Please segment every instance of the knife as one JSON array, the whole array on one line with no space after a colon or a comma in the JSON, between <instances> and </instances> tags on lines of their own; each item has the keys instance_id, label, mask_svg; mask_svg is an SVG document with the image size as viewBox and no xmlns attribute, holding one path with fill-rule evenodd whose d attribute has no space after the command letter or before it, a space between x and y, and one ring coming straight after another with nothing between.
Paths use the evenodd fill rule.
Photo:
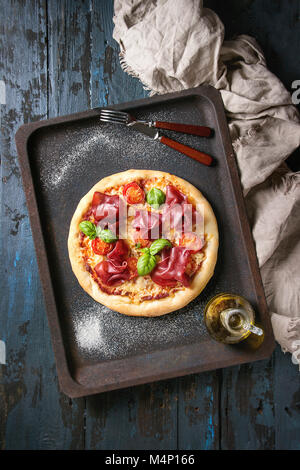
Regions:
<instances>
[{"instance_id":1,"label":"knife","mask_svg":"<svg viewBox=\"0 0 300 470\"><path fill-rule=\"evenodd\" d=\"M154 127L156 128L189 134L195 135L203 137L211 137L213 134L213 129L209 127L205 126L194 125L188 124L182 124L173 122L157 121L152 121L154 120L148 122L135 119L136 121L144 124L150 127Z\"/></svg>"},{"instance_id":2,"label":"knife","mask_svg":"<svg viewBox=\"0 0 300 470\"><path fill-rule=\"evenodd\" d=\"M161 143L181 153L186 155L195 160L207 166L211 166L214 162L213 158L209 155L203 152L197 150L191 147L187 146L167 137L160 134L157 128L149 126L145 123L135 121L130 122L126 126L132 128L153 139L153 140L157 140Z\"/></svg>"}]
</instances>

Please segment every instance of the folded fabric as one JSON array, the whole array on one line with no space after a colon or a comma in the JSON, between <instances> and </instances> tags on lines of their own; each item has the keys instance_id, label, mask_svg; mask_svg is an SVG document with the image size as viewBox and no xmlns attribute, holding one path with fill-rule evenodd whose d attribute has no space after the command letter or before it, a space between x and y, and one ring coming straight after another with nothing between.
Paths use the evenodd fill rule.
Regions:
<instances>
[{"instance_id":1,"label":"folded fabric","mask_svg":"<svg viewBox=\"0 0 300 470\"><path fill-rule=\"evenodd\" d=\"M298 111L292 104L291 96L277 77L268 70L263 53L255 39L243 34L230 41L224 41L224 25L212 10L204 8L202 0L115 0L114 37L120 44L120 61L123 69L140 80L151 94L161 94L198 86L202 84L210 84L220 90L227 115L234 150L236 155L263 281L272 321L275 337L281 345L284 352L288 351L300 357L300 289L299 280L300 252L299 225L300 205L300 173L290 173L284 163L287 156L300 145L300 121Z\"/></svg>"}]
</instances>

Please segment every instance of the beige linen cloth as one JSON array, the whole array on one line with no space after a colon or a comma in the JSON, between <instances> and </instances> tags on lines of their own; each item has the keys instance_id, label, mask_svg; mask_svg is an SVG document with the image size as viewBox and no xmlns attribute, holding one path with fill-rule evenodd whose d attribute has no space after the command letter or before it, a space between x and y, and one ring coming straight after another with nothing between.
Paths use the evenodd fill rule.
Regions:
<instances>
[{"instance_id":1,"label":"beige linen cloth","mask_svg":"<svg viewBox=\"0 0 300 470\"><path fill-rule=\"evenodd\" d=\"M300 291L299 286L300 250L299 226L300 222L300 173L291 173L284 162L288 155L300 145L300 120L297 110L292 104L291 96L277 77L268 70L262 50L253 38L243 35L229 41L224 41L224 25L212 10L204 8L202 0L115 0L114 37L121 47L120 59L123 69L140 80L152 94L161 94L198 86L202 84L210 84L220 90L226 110L233 146L237 159L261 272L275 336L284 352L288 351L300 359Z\"/></svg>"}]
</instances>

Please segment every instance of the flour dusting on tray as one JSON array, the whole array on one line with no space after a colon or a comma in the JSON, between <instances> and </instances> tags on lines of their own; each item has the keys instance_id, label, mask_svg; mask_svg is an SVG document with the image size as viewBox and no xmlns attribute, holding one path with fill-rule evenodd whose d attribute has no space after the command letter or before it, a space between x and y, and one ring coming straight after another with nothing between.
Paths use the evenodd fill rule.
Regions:
<instances>
[{"instance_id":1,"label":"flour dusting on tray","mask_svg":"<svg viewBox=\"0 0 300 470\"><path fill-rule=\"evenodd\" d=\"M64 186L77 177L81 172L89 159L88 155L93 154L95 162L104 159L113 151L119 155L119 159L123 161L128 167L132 166L131 161L135 158L139 158L144 162L150 145L152 147L151 164L158 164L162 157L161 146L158 142L154 142L150 139L125 126L114 124L101 124L98 120L87 128L76 129L76 127L65 132L65 140L63 151L51 141L48 145L47 151L52 157L46 161L40 161L40 174L41 182L44 188L50 190L65 190ZM44 143L47 147L47 136L44 137Z\"/></svg>"},{"instance_id":2,"label":"flour dusting on tray","mask_svg":"<svg viewBox=\"0 0 300 470\"><path fill-rule=\"evenodd\" d=\"M96 349L103 345L103 341L101 324L99 316L91 309L86 312L81 316L77 320L75 324L75 335L78 345L82 351L88 352L92 352Z\"/></svg>"},{"instance_id":3,"label":"flour dusting on tray","mask_svg":"<svg viewBox=\"0 0 300 470\"><path fill-rule=\"evenodd\" d=\"M186 307L177 312L159 317L152 317L147 318L126 316L112 311L106 307L96 304L85 309L82 305L73 318L73 324L75 340L81 356L94 360L116 359L139 353L145 353L158 347L163 348L175 343L176 345L176 338L181 337L180 344L187 344L191 342L193 334L195 340L198 336L207 336L201 313L195 315ZM143 343L144 347L140 347Z\"/></svg>"}]
</instances>

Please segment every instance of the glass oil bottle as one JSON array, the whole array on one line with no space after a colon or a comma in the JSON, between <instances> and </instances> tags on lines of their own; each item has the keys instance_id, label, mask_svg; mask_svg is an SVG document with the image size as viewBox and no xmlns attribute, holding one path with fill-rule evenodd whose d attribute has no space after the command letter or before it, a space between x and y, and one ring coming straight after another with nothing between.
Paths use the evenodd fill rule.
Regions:
<instances>
[{"instance_id":1,"label":"glass oil bottle","mask_svg":"<svg viewBox=\"0 0 300 470\"><path fill-rule=\"evenodd\" d=\"M205 316L205 323L209 333L216 340L224 343L231 344L239 343L247 338L252 334L256 336L259 341L254 342L257 348L263 342L264 332L260 327L254 325L255 318L255 314L253 309L249 302L244 298L238 295L229 293L222 293L212 298L206 306L204 314Z\"/></svg>"}]
</instances>

